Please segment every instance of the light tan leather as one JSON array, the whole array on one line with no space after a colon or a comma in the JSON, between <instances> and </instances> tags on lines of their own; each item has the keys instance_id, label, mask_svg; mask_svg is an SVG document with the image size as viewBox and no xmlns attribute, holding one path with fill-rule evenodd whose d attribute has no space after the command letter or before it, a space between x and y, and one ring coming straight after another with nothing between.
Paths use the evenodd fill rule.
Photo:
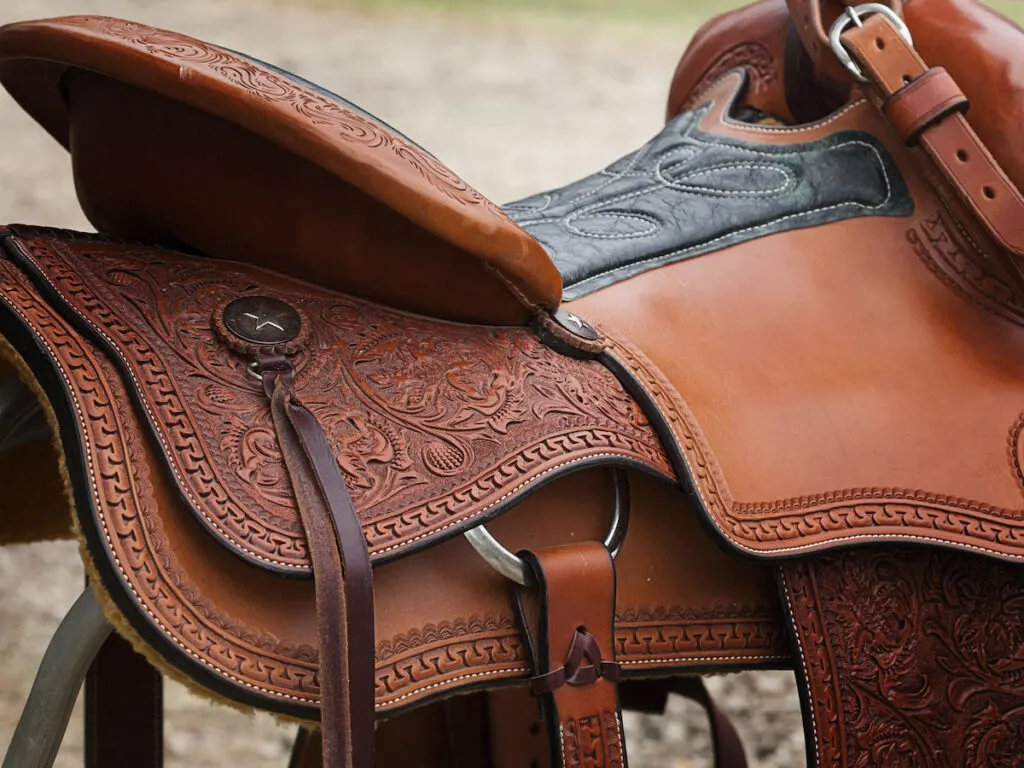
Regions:
<instances>
[{"instance_id":1,"label":"light tan leather","mask_svg":"<svg viewBox=\"0 0 1024 768\"><path fill-rule=\"evenodd\" d=\"M424 293L447 291L449 306L467 304L467 315L497 323L522 322L537 308L558 306L561 279L541 246L507 218L499 209L436 159L384 125L243 56L182 35L116 19L80 16L7 25L0 32L0 80L17 101L60 142L69 147L75 111L69 111L61 85L68 70L84 68L223 119L322 169L396 213L381 224L403 217L425 231L420 240L436 240L409 278L425 283ZM154 176L149 183L169 185L165 192L184 196L168 214L141 204L167 202L148 194L138 201L143 210L136 212L133 198L93 187L132 178L120 175L104 181L91 174L79 181L91 214L102 224L107 218L164 216L165 235L175 236L178 215L185 215L184 230L191 235L212 202L195 176L187 188L178 187L172 173ZM311 255L326 283L345 283L369 259L364 251L350 266L346 251L367 244L365 235L354 243L338 233L336 223L321 232L303 231L308 242L323 238ZM298 211L286 198L295 188L279 189L274 176L256 177L250 172L244 180L259 183L257 202L276 196L283 202L274 226L290 231L324 217L301 215L291 222L282 215ZM102 163L143 144L141 137L125 146L101 143L95 135L85 149L102 153ZM467 253L484 268L447 284L444 275ZM208 151L225 155L223 163L241 166L238 157L232 158L234 133L214 132L206 137L225 140ZM508 296L495 301L492 316L486 316L485 304L502 290L522 307L516 318L510 317ZM343 220L351 193L321 202ZM274 266L287 269L294 254L278 253ZM256 229L249 241L266 231L268 225L246 218ZM433 274L432 252L441 252L440 275ZM397 304L411 293L408 284L391 299ZM238 257L236 245L223 254L211 250L211 256ZM237 240L246 240L245 225L232 228ZM137 156L120 157L118 168L126 169ZM262 151L244 160L258 169ZM351 214L357 231L360 209L374 205L367 202ZM248 189L241 184L227 190L244 197ZM375 296L386 292L387 280L377 282ZM125 116L132 121L144 119L138 112ZM376 274L362 276L363 283L375 280ZM153 160L153 172L167 167ZM112 207L99 209L97 197ZM194 141L178 152L196 149ZM381 235L386 248L389 235Z\"/></svg>"},{"instance_id":2,"label":"light tan leather","mask_svg":"<svg viewBox=\"0 0 1024 768\"><path fill-rule=\"evenodd\" d=\"M1024 72L1018 63L1022 32L1014 22L975 0L914 0L905 6L905 19L913 34L916 51L931 66L942 66L948 71L971 102L972 108L967 117L969 123L1018 189L1024 188L1024 154L1019 151L1020 126L1024 124Z\"/></svg>"},{"instance_id":3,"label":"light tan leather","mask_svg":"<svg viewBox=\"0 0 1024 768\"><path fill-rule=\"evenodd\" d=\"M720 533L742 552L783 556L839 543L899 539L947 543L1009 559L1024 558L1024 509L1019 464L1024 347L1020 296L992 253L978 252L923 179L905 147L869 103L855 104L819 125L779 129L741 125L724 117L741 78L737 75L712 91L713 107L699 127L706 132L776 145L802 143L824 135L860 130L884 137L916 202L912 218L858 219L766 237L645 273L570 303L569 308L623 342L611 351L656 394L689 465L698 493Z\"/></svg>"},{"instance_id":4,"label":"light tan leather","mask_svg":"<svg viewBox=\"0 0 1024 768\"><path fill-rule=\"evenodd\" d=\"M458 320L522 324L532 314L476 256L438 237L349 182L234 123L157 94L94 75L77 72L68 79L71 122L69 140L77 191L82 208L98 231L133 240L179 243L220 258L286 271L318 285L436 317Z\"/></svg>"},{"instance_id":5,"label":"light tan leather","mask_svg":"<svg viewBox=\"0 0 1024 768\"><path fill-rule=\"evenodd\" d=\"M968 121L1018 189L1024 187L1024 155L1016 151L1019 126L1024 124L1024 75L1014 62L1020 47L1021 32L1015 23L975 0L916 0L903 4L903 16L911 31L916 50L929 65L945 67L973 105ZM670 116L674 116L709 84L693 73L712 70L705 62L723 62L722 71L731 66L747 68L756 84L748 98L752 105L784 118L778 106L808 93L820 99L821 67L790 71L790 77L781 77L786 70L779 52L788 48L782 38L787 32L790 14L785 0L763 0L704 25L681 60L673 80L668 107ZM851 75L843 68L834 75L849 83ZM836 59L830 50L825 50L823 59L830 64ZM794 114L795 123L817 119L820 115L805 118ZM771 52L771 60L762 54L754 55L753 51ZM853 89L851 99L860 98L859 89ZM761 71L765 74L759 78L752 73Z\"/></svg>"},{"instance_id":6,"label":"light tan leather","mask_svg":"<svg viewBox=\"0 0 1024 768\"><path fill-rule=\"evenodd\" d=\"M1019 259L1024 258L1024 197L1006 175L962 114L954 113L924 129L918 137L919 143L946 181L979 221L998 246ZM863 26L851 28L841 37L870 78L879 99L885 100L925 74L929 68L916 52L883 16L877 14L864 22ZM933 94L945 101L949 94Z\"/></svg>"},{"instance_id":7,"label":"light tan leather","mask_svg":"<svg viewBox=\"0 0 1024 768\"><path fill-rule=\"evenodd\" d=\"M615 626L616 570L611 555L600 541L594 540L540 549L529 555L537 582L536 587L520 589L519 601L535 605L539 615L523 619L524 633L530 634L533 678L530 683L537 696L543 699L553 763L560 768L573 768L586 764L598 768L623 768L627 765L626 746L619 700L618 682L620 669L616 662ZM523 614L532 613L528 606Z\"/></svg>"},{"instance_id":8,"label":"light tan leather","mask_svg":"<svg viewBox=\"0 0 1024 768\"><path fill-rule=\"evenodd\" d=\"M713 18L700 27L688 45L674 73L669 94L667 110L670 118L694 106L694 100L725 74L736 67L747 71L750 82L743 99L753 107L788 122L792 118L785 91L786 65L786 31L790 22L790 16L783 0L757 3Z\"/></svg>"},{"instance_id":9,"label":"light tan leather","mask_svg":"<svg viewBox=\"0 0 1024 768\"><path fill-rule=\"evenodd\" d=\"M944 68L934 67L890 95L882 106L883 114L909 146L917 144L920 133L954 112L967 113L969 102L959 87Z\"/></svg>"}]
</instances>

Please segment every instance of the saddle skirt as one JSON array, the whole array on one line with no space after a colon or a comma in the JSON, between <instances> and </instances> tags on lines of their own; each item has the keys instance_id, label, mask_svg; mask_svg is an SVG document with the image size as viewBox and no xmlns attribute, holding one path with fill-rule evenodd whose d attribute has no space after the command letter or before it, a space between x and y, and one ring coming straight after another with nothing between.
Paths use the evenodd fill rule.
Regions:
<instances>
[{"instance_id":1,"label":"saddle skirt","mask_svg":"<svg viewBox=\"0 0 1024 768\"><path fill-rule=\"evenodd\" d=\"M768 0L699 34L672 86L669 123L648 145L579 182L498 209L413 143L351 104L255 59L142 25L91 16L29 22L0 29L0 83L70 151L79 193L99 236L13 225L0 232L0 370L25 381L47 416L56 440L32 455L60 454L34 473L54 497L43 522L0 509L0 541L24 540L60 530L65 481L91 573L117 626L168 670L226 698L312 721L321 709L325 647L318 632L311 536L273 382L286 365L290 397L313 416L351 500L373 569L374 703L381 717L469 689L544 678L546 624L508 601L506 583L458 535L486 522L511 551L526 550L551 605L573 602L549 546L601 540L628 478L629 535L596 593L612 596L611 650L577 638L602 682L790 664L822 636L807 629L821 601L803 587L815 567L866 545L912 544L987 558L992 569L1024 560L1024 331L1015 143L993 114L1021 114L1024 92L1011 78L1021 31L971 2L915 3L906 15L934 68L927 70L892 19L879 11L841 37L866 85L819 63L832 50L808 45L844 8ZM941 64L966 52L1014 88L997 94L967 76L961 93ZM922 7L985 31L943 50L948 31L913 16ZM11 511L27 499L8 494Z\"/></svg>"}]
</instances>

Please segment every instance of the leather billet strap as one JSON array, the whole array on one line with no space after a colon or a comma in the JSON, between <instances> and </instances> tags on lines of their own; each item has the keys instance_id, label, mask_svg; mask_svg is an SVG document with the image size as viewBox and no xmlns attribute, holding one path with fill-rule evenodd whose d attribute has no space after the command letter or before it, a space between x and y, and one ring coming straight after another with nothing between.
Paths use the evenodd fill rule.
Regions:
<instances>
[{"instance_id":1,"label":"leather billet strap","mask_svg":"<svg viewBox=\"0 0 1024 768\"><path fill-rule=\"evenodd\" d=\"M874 99L907 144L917 144L998 247L1018 258L1024 258L1024 198L995 160L964 117L968 102L950 76L943 69L930 69L892 23L880 13L863 18L861 25L851 25L841 36L840 41L867 79Z\"/></svg>"},{"instance_id":2,"label":"leather billet strap","mask_svg":"<svg viewBox=\"0 0 1024 768\"><path fill-rule=\"evenodd\" d=\"M671 677L651 680L633 680L621 685L621 704L624 709L649 714L665 715L669 694L676 694L687 698L701 706L707 714L716 768L747 768L746 754L740 736L727 714L718 707L701 677Z\"/></svg>"},{"instance_id":3,"label":"leather billet strap","mask_svg":"<svg viewBox=\"0 0 1024 768\"><path fill-rule=\"evenodd\" d=\"M796 30L809 56L818 70L829 77L842 82L849 79L844 67L833 55L829 42L829 31L837 19L850 7L863 4L866 0L786 0ZM876 0L899 14L903 4L902 0Z\"/></svg>"},{"instance_id":4,"label":"leather billet strap","mask_svg":"<svg viewBox=\"0 0 1024 768\"><path fill-rule=\"evenodd\" d=\"M548 733L553 766L608 768L622 768L627 764L618 689L619 668L614 659L614 630L616 578L612 556L601 542L588 542L519 554L531 569L536 587L515 587L516 605L522 632L536 673L531 683L534 694L540 698Z\"/></svg>"},{"instance_id":5,"label":"leather billet strap","mask_svg":"<svg viewBox=\"0 0 1024 768\"><path fill-rule=\"evenodd\" d=\"M162 768L164 764L163 715L163 677L144 657L136 652L128 641L116 633L112 633L105 642L90 667L85 685L85 739L84 760L85 768L106 768L119 765L129 765L135 768Z\"/></svg>"},{"instance_id":6,"label":"leather billet strap","mask_svg":"<svg viewBox=\"0 0 1024 768\"><path fill-rule=\"evenodd\" d=\"M363 532L333 452L316 417L298 401L293 389L293 369L284 355L258 357L255 366L271 404L271 414L307 538L314 575L318 624L323 766L343 768L370 768L373 764L374 716L374 616L371 563Z\"/></svg>"}]
</instances>

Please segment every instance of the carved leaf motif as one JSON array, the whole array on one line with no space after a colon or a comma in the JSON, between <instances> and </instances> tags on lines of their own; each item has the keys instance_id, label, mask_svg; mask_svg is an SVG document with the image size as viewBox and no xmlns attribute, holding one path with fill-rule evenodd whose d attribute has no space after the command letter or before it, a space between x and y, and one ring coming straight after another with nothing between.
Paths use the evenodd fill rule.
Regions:
<instances>
[{"instance_id":1,"label":"carved leaf motif","mask_svg":"<svg viewBox=\"0 0 1024 768\"><path fill-rule=\"evenodd\" d=\"M306 345L294 358L296 395L319 419L351 492L372 552L396 550L515 500L537 478L581 464L594 455L645 464L667 477L672 471L655 434L627 393L600 363L572 360L544 347L529 329L458 325L409 315L242 265L230 270L210 260L92 237L54 241L43 236L29 246L35 264L60 287L69 307L105 334L102 340L132 373L125 381L141 398L176 483L211 530L244 554L294 568L309 568L306 544L278 448L266 395L243 359L226 345L216 324L225 303L242 295L268 295L291 304L308 322Z\"/></svg>"},{"instance_id":2,"label":"carved leaf motif","mask_svg":"<svg viewBox=\"0 0 1024 768\"><path fill-rule=\"evenodd\" d=\"M805 640L805 663L816 724L836 721L846 740L834 739L818 728L819 763L858 766L1019 766L1024 750L1024 584L1019 567L956 552L891 549L818 556L807 564L786 565L786 582L797 626Z\"/></svg>"}]
</instances>

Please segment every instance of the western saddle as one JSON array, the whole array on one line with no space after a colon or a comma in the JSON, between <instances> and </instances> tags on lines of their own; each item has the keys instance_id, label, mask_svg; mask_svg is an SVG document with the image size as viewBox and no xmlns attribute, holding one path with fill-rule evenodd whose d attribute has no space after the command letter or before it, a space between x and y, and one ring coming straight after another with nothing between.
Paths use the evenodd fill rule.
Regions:
<instances>
[{"instance_id":1,"label":"western saddle","mask_svg":"<svg viewBox=\"0 0 1024 768\"><path fill-rule=\"evenodd\" d=\"M733 728L693 680L702 674L779 667L797 670L811 766L1016 765L1024 747L1024 363L1023 32L972 0L921 0L861 5L832 0L765 0L706 24L686 51L672 84L667 126L646 146L582 181L499 208L409 139L345 100L247 55L133 22L85 16L16 23L0 29L0 83L70 153L80 202L99 235L16 225L0 228L0 544L77 536L99 616L157 669L217 698L303 722L293 766L408 766L410 732L423 766L625 766L621 706L655 707L672 690L708 706L720 765L746 764ZM4 765L48 765L46 754L26 719Z\"/></svg>"}]
</instances>

